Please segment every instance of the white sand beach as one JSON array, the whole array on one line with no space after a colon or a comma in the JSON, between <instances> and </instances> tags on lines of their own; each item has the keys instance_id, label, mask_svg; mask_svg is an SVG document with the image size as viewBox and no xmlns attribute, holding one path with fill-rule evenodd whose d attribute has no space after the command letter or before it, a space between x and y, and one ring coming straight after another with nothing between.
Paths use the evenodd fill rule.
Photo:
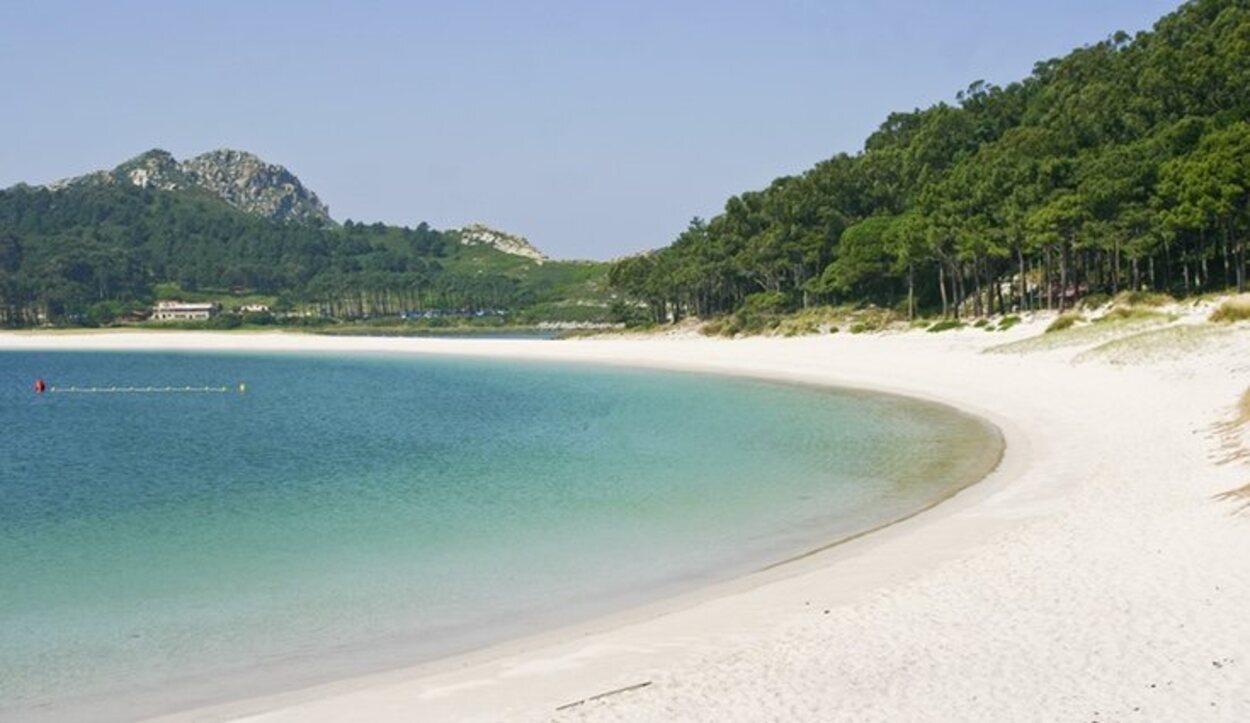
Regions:
<instances>
[{"instance_id":1,"label":"white sand beach","mask_svg":"<svg viewBox=\"0 0 1250 723\"><path fill-rule=\"evenodd\" d=\"M1187 721L1250 721L1250 515L1237 513L1243 501L1216 498L1250 482L1243 429L1219 424L1238 415L1238 399L1250 384L1250 328L1196 324L1201 309L1173 324L1106 324L1042 336L1044 317L1001 333L972 328L935 334L922 332L721 340L692 335L562 341L324 337L298 334L131 333L0 335L0 349L173 349L402 352L574 361L745 375L889 391L948 403L997 423L1008 445L1001 465L989 478L924 512L884 529L722 586L436 663L178 714L166 720L259 722L528 720ZM986 348L1019 341L1000 353Z\"/></svg>"}]
</instances>

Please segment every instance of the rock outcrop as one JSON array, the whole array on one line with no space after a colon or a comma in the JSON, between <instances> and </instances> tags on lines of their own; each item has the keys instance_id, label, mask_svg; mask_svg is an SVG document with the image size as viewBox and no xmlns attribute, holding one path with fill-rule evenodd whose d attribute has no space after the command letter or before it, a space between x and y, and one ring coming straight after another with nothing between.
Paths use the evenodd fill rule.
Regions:
<instances>
[{"instance_id":1,"label":"rock outcrop","mask_svg":"<svg viewBox=\"0 0 1250 723\"><path fill-rule=\"evenodd\" d=\"M460 241L467 245L486 245L508 254L529 258L541 263L547 260L547 256L534 246L525 238L496 230L481 224L471 224L458 230Z\"/></svg>"},{"instance_id":2,"label":"rock outcrop","mask_svg":"<svg viewBox=\"0 0 1250 723\"><path fill-rule=\"evenodd\" d=\"M250 153L226 149L212 151L181 162L165 150L153 149L125 162L110 171L102 171L49 184L49 188L56 190L77 184L94 183L126 183L168 191L198 188L215 196L241 211L280 221L332 223L327 206L292 173L282 166L268 163Z\"/></svg>"}]
</instances>

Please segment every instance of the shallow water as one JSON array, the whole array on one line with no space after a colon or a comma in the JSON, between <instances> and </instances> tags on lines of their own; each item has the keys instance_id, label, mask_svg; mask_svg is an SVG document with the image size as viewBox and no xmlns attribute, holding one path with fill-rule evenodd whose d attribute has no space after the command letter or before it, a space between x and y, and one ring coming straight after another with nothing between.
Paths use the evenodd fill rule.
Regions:
<instances>
[{"instance_id":1,"label":"shallow water","mask_svg":"<svg viewBox=\"0 0 1250 723\"><path fill-rule=\"evenodd\" d=\"M892 397L705 376L565 365L419 357L0 352L0 709L24 718L127 718L419 662L735 576L917 510L986 471L998 454L998 436L987 424L945 408ZM226 394L32 394L29 385L38 376L55 386L227 386Z\"/></svg>"}]
</instances>

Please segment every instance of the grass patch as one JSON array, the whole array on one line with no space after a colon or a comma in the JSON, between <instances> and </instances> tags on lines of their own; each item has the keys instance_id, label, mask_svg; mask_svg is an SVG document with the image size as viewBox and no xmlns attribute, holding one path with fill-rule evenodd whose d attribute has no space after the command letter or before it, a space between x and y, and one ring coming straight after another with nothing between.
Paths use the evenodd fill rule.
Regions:
<instances>
[{"instance_id":1,"label":"grass patch","mask_svg":"<svg viewBox=\"0 0 1250 723\"><path fill-rule=\"evenodd\" d=\"M932 333L938 333L951 330L964 328L966 325L961 321L953 319L948 319L937 322L927 329L927 332Z\"/></svg>"},{"instance_id":2,"label":"grass patch","mask_svg":"<svg viewBox=\"0 0 1250 723\"><path fill-rule=\"evenodd\" d=\"M1084 316L1078 313L1070 312L1059 316L1047 326L1044 333L1052 333L1066 330L1072 328L1078 323L1084 321Z\"/></svg>"},{"instance_id":3,"label":"grass patch","mask_svg":"<svg viewBox=\"0 0 1250 723\"><path fill-rule=\"evenodd\" d=\"M729 317L720 317L708 321L699 327L700 334L707 336L719 336L732 337L737 333L738 328L733 318Z\"/></svg>"},{"instance_id":4,"label":"grass patch","mask_svg":"<svg viewBox=\"0 0 1250 723\"><path fill-rule=\"evenodd\" d=\"M1118 306L1122 305L1129 306L1158 307L1176 303L1176 298L1164 293L1145 291L1125 291L1114 297L1114 303Z\"/></svg>"},{"instance_id":5,"label":"grass patch","mask_svg":"<svg viewBox=\"0 0 1250 723\"><path fill-rule=\"evenodd\" d=\"M1242 295L1225 300L1209 317L1209 321L1216 323L1233 323L1250 319L1250 295Z\"/></svg>"},{"instance_id":6,"label":"grass patch","mask_svg":"<svg viewBox=\"0 0 1250 723\"><path fill-rule=\"evenodd\" d=\"M1176 318L1149 308L1126 306L1116 306L1100 317L1094 319L1094 323L1107 323L1121 321L1135 320L1162 319L1172 320Z\"/></svg>"},{"instance_id":7,"label":"grass patch","mask_svg":"<svg viewBox=\"0 0 1250 723\"><path fill-rule=\"evenodd\" d=\"M1006 331L1018 324L1022 321L1021 317L1014 315L1009 315L1002 318L997 325L997 331Z\"/></svg>"},{"instance_id":8,"label":"grass patch","mask_svg":"<svg viewBox=\"0 0 1250 723\"><path fill-rule=\"evenodd\" d=\"M845 320L847 311L829 306L819 306L799 310L781 319L776 328L776 333L788 337L836 332L838 323Z\"/></svg>"}]
</instances>

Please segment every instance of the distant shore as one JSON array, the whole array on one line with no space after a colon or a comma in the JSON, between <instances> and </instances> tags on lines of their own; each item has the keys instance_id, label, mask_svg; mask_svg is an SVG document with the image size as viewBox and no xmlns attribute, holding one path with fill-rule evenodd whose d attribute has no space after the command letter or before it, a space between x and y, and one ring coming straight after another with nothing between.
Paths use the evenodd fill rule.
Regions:
<instances>
[{"instance_id":1,"label":"distant shore","mask_svg":"<svg viewBox=\"0 0 1250 723\"><path fill-rule=\"evenodd\" d=\"M1235 433L1211 434L1250 381L1243 367L1250 341L1239 327L1189 335L1182 350L1164 328L1124 326L1095 333L1054 335L1040 345L1045 316L998 333L972 328L947 332L721 340L698 337L550 341L201 333L0 334L0 350L176 350L419 353L596 363L754 376L792 382L860 387L944 402L995 422L1008 442L1001 465L987 480L904 522L782 566L687 596L438 663L180 714L166 720L336 721L341 720L754 720L759 718L936 720L1121 719L1145 711L1144 720L1231 720L1250 716L1243 657L1250 644L1244 601L1250 598L1250 523L1214 496L1246 484L1245 467L1217 464L1222 445L1241 444Z\"/></svg>"}]
</instances>

